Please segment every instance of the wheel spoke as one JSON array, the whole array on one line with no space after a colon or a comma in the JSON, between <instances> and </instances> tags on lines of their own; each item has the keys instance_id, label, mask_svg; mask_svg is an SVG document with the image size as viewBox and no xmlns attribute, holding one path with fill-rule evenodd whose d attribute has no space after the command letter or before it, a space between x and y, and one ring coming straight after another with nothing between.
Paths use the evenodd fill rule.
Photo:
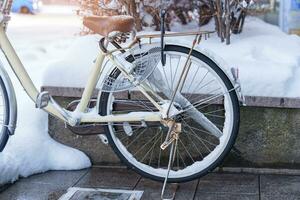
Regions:
<instances>
[{"instance_id":1,"label":"wheel spoke","mask_svg":"<svg viewBox=\"0 0 300 200\"><path fill-rule=\"evenodd\" d=\"M205 57L191 55L191 65L184 81L180 80L184 71L185 63L188 57L187 52L168 51L166 48L166 66L159 63L145 81L148 92L158 104L162 105L170 100L179 81L181 81L179 90L174 97L174 107L180 111L166 119L182 125L181 132L177 133L179 137L175 142L170 178L181 180L187 176L196 177L194 175L206 169L210 169L224 151L228 151L227 145L232 141L228 139L234 132L232 126L235 121L234 106L232 102L235 101L230 93L235 88L227 88L229 84L225 83L224 75L207 61ZM123 155L122 159L126 159L130 164L134 168L144 172L159 179L163 178L167 170L169 155L168 150L162 150L160 147L166 137L170 127L164 123L144 122L127 124L132 130L125 132L123 122L121 122L115 125L111 123L107 126L112 126L110 136L119 154ZM124 114L135 111L142 112L158 112L158 109L136 88L131 88L129 93L121 95L122 99L116 97L119 95L111 92L107 103L108 108L113 108L107 114L121 113ZM112 77L115 80L119 77ZM156 94L150 92L150 90L155 92ZM116 99L113 106L114 99Z\"/></svg>"}]
</instances>

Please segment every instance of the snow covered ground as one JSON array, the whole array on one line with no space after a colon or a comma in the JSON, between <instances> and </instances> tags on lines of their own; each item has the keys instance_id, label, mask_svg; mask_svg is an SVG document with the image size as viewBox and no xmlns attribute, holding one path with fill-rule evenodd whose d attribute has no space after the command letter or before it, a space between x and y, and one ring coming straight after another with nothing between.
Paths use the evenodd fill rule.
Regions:
<instances>
[{"instance_id":1,"label":"snow covered ground","mask_svg":"<svg viewBox=\"0 0 300 200\"><path fill-rule=\"evenodd\" d=\"M204 48L207 48L223 58L231 67L238 67L239 69L241 82L243 89L245 95L278 97L300 97L300 37L295 35L288 35L284 33L277 27L266 23L256 18L248 18L245 27L244 32L240 35L236 35L232 37L232 44L229 46L221 45L218 40L214 37L203 43Z\"/></svg>"},{"instance_id":2,"label":"snow covered ground","mask_svg":"<svg viewBox=\"0 0 300 200\"><path fill-rule=\"evenodd\" d=\"M300 37L295 35L288 35L284 33L277 27L266 23L257 18L249 17L247 20L243 34L232 36L232 42L230 46L220 43L220 39L214 34L207 40L203 40L199 47L208 51L227 63L222 67L232 67L239 68L240 77L244 95L260 96L283 97L300 97L300 63ZM43 80L45 85L59 86L59 85L75 87L84 85L88 72L89 67L96 56L98 47L97 45L98 36L84 36L86 37L76 38L66 51L65 56L67 58L74 55L74 59L68 60L64 58L55 62L50 68L46 69ZM72 70L75 73L67 73L62 75L66 81L63 83L59 82L59 78L52 78L56 71L62 67L68 71ZM174 26L173 31L182 30L195 30L195 24L192 23L185 27ZM179 38L175 38L176 43L180 38L180 42L184 43L191 44L193 37L183 37ZM201 29L206 30L212 30L211 24ZM83 65L86 70L82 71ZM172 38L170 41L175 41Z\"/></svg>"},{"instance_id":3,"label":"snow covered ground","mask_svg":"<svg viewBox=\"0 0 300 200\"><path fill-rule=\"evenodd\" d=\"M17 96L18 104L18 121L15 136L11 137L6 149L0 155L0 184L16 180L20 176L28 176L35 173L44 172L48 170L63 170L80 169L88 167L91 165L89 158L84 153L58 143L48 136L48 127L47 114L41 110L35 109L35 105L27 96L5 61L5 66L11 76ZM9 24L8 33L12 43L37 87L40 87L43 70L48 65L63 54L65 50L76 38L75 34L79 32L80 23L79 19L69 14L63 13L58 15L47 12L35 16L29 15L13 15L11 23ZM1 55L1 60L3 63L3 55Z\"/></svg>"},{"instance_id":4,"label":"snow covered ground","mask_svg":"<svg viewBox=\"0 0 300 200\"><path fill-rule=\"evenodd\" d=\"M78 35L81 24L80 19L71 15L69 11L65 12L65 8L59 9L60 13L56 15L53 8L46 8L44 12L36 16L13 15L8 31L11 40L36 85L82 87L85 83L90 67L98 52L98 36L89 36L79 37ZM277 27L267 24L256 18L248 18L243 34L233 36L231 46L222 45L215 34L199 45L204 48L208 49L216 55L226 61L229 67L239 67L240 76L244 95L269 96L300 97L300 37L283 33ZM19 114L16 135L12 137L6 149L0 156L0 183L16 180L20 176L25 176L53 169L78 169L90 166L90 161L83 153L57 143L48 136L47 129L47 116L43 111L37 110L21 88L14 76L13 80L18 99ZM187 27L181 28L175 26L173 30L193 28L193 23ZM181 39L181 41L191 42L189 36ZM205 29L212 29L208 25Z\"/></svg>"},{"instance_id":5,"label":"snow covered ground","mask_svg":"<svg viewBox=\"0 0 300 200\"><path fill-rule=\"evenodd\" d=\"M248 17L242 34L232 36L231 45L228 46L224 44L220 43L220 39L215 35L200 44L201 48L207 49L218 57L224 60L229 68L233 67L238 68L244 95L255 96L284 97L291 97L300 98L300 41L300 37L295 35L288 35L282 31L276 26L268 24L257 18L253 17ZM191 23L185 28L176 25L174 29L176 31L191 29L194 30L195 24ZM213 25L211 22L210 24L202 28L202 30L213 30ZM191 40L193 37L188 37L183 40Z\"/></svg>"}]
</instances>

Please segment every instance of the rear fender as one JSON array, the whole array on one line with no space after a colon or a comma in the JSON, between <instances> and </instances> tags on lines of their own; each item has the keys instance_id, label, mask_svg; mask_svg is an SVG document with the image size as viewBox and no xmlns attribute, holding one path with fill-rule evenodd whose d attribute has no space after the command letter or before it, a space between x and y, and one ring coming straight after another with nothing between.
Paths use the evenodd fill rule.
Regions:
<instances>
[{"instance_id":1,"label":"rear fender","mask_svg":"<svg viewBox=\"0 0 300 200\"><path fill-rule=\"evenodd\" d=\"M15 131L16 126L17 114L17 103L14 89L12 83L8 74L4 68L3 64L0 61L0 75L3 81L8 95L9 103L9 112L10 110L9 123L4 125L8 127L9 133L11 135L13 135Z\"/></svg>"}]
</instances>

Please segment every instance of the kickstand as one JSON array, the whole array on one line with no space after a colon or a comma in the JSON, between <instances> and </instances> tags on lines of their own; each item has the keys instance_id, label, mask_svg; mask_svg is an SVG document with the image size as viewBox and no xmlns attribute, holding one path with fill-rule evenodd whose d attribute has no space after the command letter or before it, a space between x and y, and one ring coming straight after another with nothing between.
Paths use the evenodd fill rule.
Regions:
<instances>
[{"instance_id":1,"label":"kickstand","mask_svg":"<svg viewBox=\"0 0 300 200\"><path fill-rule=\"evenodd\" d=\"M177 145L177 140L174 140L171 145L170 154L169 159L167 172L164 182L161 194L161 199L164 200L173 200L175 198L176 190L174 192L171 198L166 198L164 197L165 193L165 191L169 175L171 168L172 165L175 157L174 153L175 151L176 153L176 149L174 152L174 147L175 149ZM176 142L176 146L175 144Z\"/></svg>"}]
</instances>

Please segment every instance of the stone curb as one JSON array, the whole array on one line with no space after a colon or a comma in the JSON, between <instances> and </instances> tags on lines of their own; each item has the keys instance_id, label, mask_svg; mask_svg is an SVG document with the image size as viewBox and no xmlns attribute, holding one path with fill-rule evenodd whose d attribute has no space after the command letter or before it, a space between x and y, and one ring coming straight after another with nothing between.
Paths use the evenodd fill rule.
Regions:
<instances>
[{"instance_id":1,"label":"stone curb","mask_svg":"<svg viewBox=\"0 0 300 200\"><path fill-rule=\"evenodd\" d=\"M245 96L246 106L255 107L264 107L285 108L300 108L300 98L295 98L275 97L254 96ZM40 89L43 91L48 91L52 96L57 97L67 97L80 98L83 92L83 88L67 87L58 87L48 86L44 86ZM92 97L96 98L99 90L95 90Z\"/></svg>"}]
</instances>

